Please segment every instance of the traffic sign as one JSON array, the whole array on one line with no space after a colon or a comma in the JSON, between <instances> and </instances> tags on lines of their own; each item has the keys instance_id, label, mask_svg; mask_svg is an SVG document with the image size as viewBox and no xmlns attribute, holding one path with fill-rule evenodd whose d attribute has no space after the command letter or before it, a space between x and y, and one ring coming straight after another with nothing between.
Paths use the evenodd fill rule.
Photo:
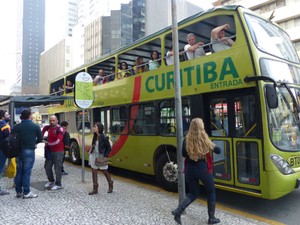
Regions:
<instances>
[{"instance_id":1,"label":"traffic sign","mask_svg":"<svg viewBox=\"0 0 300 225\"><path fill-rule=\"evenodd\" d=\"M75 80L75 101L76 105L80 108L85 109L89 108L92 104L94 100L93 91L93 80L89 73L83 72L81 72L77 74Z\"/></svg>"}]
</instances>

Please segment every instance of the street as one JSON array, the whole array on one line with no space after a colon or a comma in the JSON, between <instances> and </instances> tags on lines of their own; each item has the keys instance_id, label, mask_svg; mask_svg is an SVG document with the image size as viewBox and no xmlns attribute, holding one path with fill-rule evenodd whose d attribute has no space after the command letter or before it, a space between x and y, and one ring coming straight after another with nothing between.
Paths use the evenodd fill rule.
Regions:
<instances>
[{"instance_id":1,"label":"street","mask_svg":"<svg viewBox=\"0 0 300 225\"><path fill-rule=\"evenodd\" d=\"M160 188L149 185L145 185L141 182L133 181L129 178L123 178L113 174L114 186L114 191L110 194L107 193L108 186L104 176L100 172L98 175L100 179L100 187L98 195L89 196L87 192L91 191L92 185L91 170L87 167L85 168L86 174L86 181L82 183L81 174L81 166L76 166L66 161L65 168L70 173L62 178L63 189L58 191L53 191L45 190L43 186L47 181L43 166L44 162L43 153L43 146L39 144L39 148L36 151L36 162L32 173L31 182L31 191L39 195L34 199L28 199L16 198L12 186L13 180L5 177L1 181L2 187L10 192L10 195L0 196L1 206L0 224L98 224L151 224L155 225L168 224L175 224L171 211L178 205L178 198L177 194L164 191ZM216 216L220 218L222 224L226 224L230 225L235 224L241 225L268 224L258 219L247 217L234 212L228 212L217 204ZM187 210L187 214L182 216L182 223L192 225L207 224L207 211L206 204L196 200Z\"/></svg>"}]
</instances>

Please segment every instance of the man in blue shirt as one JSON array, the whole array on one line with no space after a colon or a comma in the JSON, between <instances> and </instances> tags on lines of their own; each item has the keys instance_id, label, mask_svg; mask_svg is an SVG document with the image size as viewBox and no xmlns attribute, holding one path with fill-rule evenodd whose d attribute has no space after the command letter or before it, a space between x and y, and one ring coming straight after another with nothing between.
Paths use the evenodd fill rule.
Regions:
<instances>
[{"instance_id":1,"label":"man in blue shirt","mask_svg":"<svg viewBox=\"0 0 300 225\"><path fill-rule=\"evenodd\" d=\"M22 145L22 150L20 156L17 157L17 173L15 181L16 183L16 193L17 193L16 197L19 198L23 196L24 199L32 198L36 198L38 194L33 194L30 190L30 181L31 173L35 160L35 151L37 143L42 142L42 135L40 127L32 121L31 109L24 109L21 113L21 122L13 127L12 132L14 133L18 133L20 137Z\"/></svg>"},{"instance_id":2,"label":"man in blue shirt","mask_svg":"<svg viewBox=\"0 0 300 225\"><path fill-rule=\"evenodd\" d=\"M10 127L8 123L10 119L10 116L7 111L3 110L0 110L0 180L1 180L3 169L7 158L3 153L1 147L2 149L2 143L5 138L9 136L10 131ZM1 189L1 185L0 188L0 196L9 194L10 193L2 190Z\"/></svg>"}]
</instances>

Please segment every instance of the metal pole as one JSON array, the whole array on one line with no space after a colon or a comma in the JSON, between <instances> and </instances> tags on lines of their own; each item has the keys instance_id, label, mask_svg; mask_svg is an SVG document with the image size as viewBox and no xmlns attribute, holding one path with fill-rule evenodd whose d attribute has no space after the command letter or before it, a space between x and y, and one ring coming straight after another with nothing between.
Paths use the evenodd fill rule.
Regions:
<instances>
[{"instance_id":1,"label":"metal pole","mask_svg":"<svg viewBox=\"0 0 300 225\"><path fill-rule=\"evenodd\" d=\"M9 111L10 117L10 119L9 124L11 128L13 128L15 120L15 109L14 111L15 107L15 104L14 97L10 97L9 108L8 113Z\"/></svg>"},{"instance_id":2,"label":"metal pole","mask_svg":"<svg viewBox=\"0 0 300 225\"><path fill-rule=\"evenodd\" d=\"M85 147L84 149L85 145L85 111L86 110L82 109L82 182L85 182L85 156L84 158L85 152Z\"/></svg>"},{"instance_id":3,"label":"metal pole","mask_svg":"<svg viewBox=\"0 0 300 225\"><path fill-rule=\"evenodd\" d=\"M183 172L184 164L182 154L183 131L182 120L182 104L181 100L180 73L179 49L178 38L177 15L177 7L176 0L172 0L172 32L174 59L174 75L175 97L176 120L177 149L177 153L178 173L178 186L179 200L179 204L185 197L185 180Z\"/></svg>"}]
</instances>

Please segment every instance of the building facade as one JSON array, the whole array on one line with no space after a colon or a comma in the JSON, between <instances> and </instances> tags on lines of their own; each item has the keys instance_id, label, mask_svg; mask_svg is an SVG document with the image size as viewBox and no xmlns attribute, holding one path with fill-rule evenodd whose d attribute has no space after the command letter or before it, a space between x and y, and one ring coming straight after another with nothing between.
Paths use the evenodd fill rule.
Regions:
<instances>
[{"instance_id":1,"label":"building facade","mask_svg":"<svg viewBox=\"0 0 300 225\"><path fill-rule=\"evenodd\" d=\"M17 52L21 52L17 56L17 84L21 84L21 89L23 94L36 94L40 91L37 87L39 86L39 75L40 73L39 68L40 54L44 51L45 41L45 0L29 0L25 1L18 1L18 16L17 39Z\"/></svg>"}]
</instances>

